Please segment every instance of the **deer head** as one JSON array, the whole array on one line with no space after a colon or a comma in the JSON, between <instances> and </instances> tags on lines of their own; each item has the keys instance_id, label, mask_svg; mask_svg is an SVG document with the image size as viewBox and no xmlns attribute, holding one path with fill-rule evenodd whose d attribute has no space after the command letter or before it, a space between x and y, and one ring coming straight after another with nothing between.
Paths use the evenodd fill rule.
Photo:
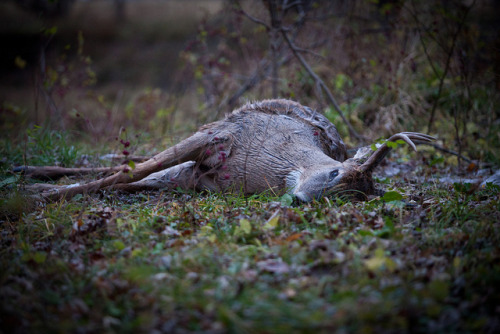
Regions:
<instances>
[{"instance_id":1,"label":"deer head","mask_svg":"<svg viewBox=\"0 0 500 334\"><path fill-rule=\"evenodd\" d=\"M404 132L393 135L384 143L377 148L374 152L367 148L360 149L354 157L341 162L333 160L325 164L318 165L292 172L287 179L287 184L291 186L291 192L299 201L308 202L314 199L318 200L324 196L348 196L349 198L364 199L368 195L373 194L375 190L372 177L372 173L376 166L380 164L392 148L386 143L402 140L411 146L415 152L416 148L414 141L421 142L426 142L436 139L426 134L408 132Z\"/></svg>"}]
</instances>

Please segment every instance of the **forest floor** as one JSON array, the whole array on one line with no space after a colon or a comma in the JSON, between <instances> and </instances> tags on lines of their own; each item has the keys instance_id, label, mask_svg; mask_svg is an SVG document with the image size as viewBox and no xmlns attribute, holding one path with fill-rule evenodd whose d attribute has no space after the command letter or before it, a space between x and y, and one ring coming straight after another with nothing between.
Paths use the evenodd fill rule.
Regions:
<instances>
[{"instance_id":1,"label":"forest floor","mask_svg":"<svg viewBox=\"0 0 500 334\"><path fill-rule=\"evenodd\" d=\"M60 78L70 78L67 92L52 91L66 121L74 127L63 129L57 126L58 117L43 119L42 97L37 85L37 54L42 30L38 20L8 3L0 3L1 34L4 51L0 58L0 268L0 333L91 333L114 332L182 333L195 332L224 333L497 333L500 329L500 187L490 184L480 185L494 170L479 163L457 169L457 158L423 145L416 154L401 146L375 173L375 183L387 193L358 203L333 198L297 205L288 197L265 194L247 197L214 193L170 192L144 192L133 194L105 191L54 202L40 203L25 195L22 186L33 182L11 172L14 165L63 165L68 167L101 164L99 156L124 149L118 140L130 140L132 154L151 155L190 133L204 120L194 94L182 94L193 87L182 86L179 56L189 38L196 36L198 20L218 9L220 1L176 1L131 1L125 28L111 23L112 1L77 1L69 21L57 24L57 37L47 55ZM78 84L93 73L98 77L92 94ZM138 123L121 129L126 113L132 113ZM108 115L105 122L91 121L94 115ZM453 134L440 134L452 148ZM477 125L478 139L484 131L485 124ZM79 181L72 177L58 181L67 184ZM179 111L171 118L170 101ZM63 58L70 63L66 67L57 62ZM75 50L84 42L84 53ZM441 125L452 124L442 116ZM160 11L150 3L164 5ZM151 114L139 114L151 107ZM173 90L179 98L168 97Z\"/></svg>"},{"instance_id":2,"label":"forest floor","mask_svg":"<svg viewBox=\"0 0 500 334\"><path fill-rule=\"evenodd\" d=\"M265 195L245 197L212 193L157 192L129 194L107 191L51 203L35 203L11 187L23 181L17 176L4 175L0 223L1 237L0 256L0 323L6 332L267 332L398 332L494 332L499 329L500 298L500 195L498 186L458 182L441 182L441 177L451 176L442 162L430 163L425 149L417 154L400 153L377 172L376 181L387 193L364 202L346 202L332 197L308 204L292 205L290 198ZM65 178L61 182L72 183L76 180Z\"/></svg>"}]
</instances>

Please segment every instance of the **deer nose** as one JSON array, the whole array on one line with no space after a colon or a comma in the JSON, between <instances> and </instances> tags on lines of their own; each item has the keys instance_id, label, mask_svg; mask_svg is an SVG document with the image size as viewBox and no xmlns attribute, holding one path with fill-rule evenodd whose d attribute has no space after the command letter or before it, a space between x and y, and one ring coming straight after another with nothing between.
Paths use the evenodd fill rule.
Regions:
<instances>
[{"instance_id":1,"label":"deer nose","mask_svg":"<svg viewBox=\"0 0 500 334\"><path fill-rule=\"evenodd\" d=\"M301 191L297 192L292 194L294 201L294 203L298 203L297 204L310 202L312 199L310 196L305 193Z\"/></svg>"}]
</instances>

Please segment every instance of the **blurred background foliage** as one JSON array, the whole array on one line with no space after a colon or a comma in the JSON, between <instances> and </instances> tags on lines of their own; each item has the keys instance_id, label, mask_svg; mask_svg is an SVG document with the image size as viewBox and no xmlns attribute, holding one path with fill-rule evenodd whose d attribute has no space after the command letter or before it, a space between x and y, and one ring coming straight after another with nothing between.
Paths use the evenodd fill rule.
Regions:
<instances>
[{"instance_id":1,"label":"blurred background foliage","mask_svg":"<svg viewBox=\"0 0 500 334\"><path fill-rule=\"evenodd\" d=\"M499 88L500 4L492 0L461 1L367 0L236 1L232 0L54 0L0 1L0 39L3 51L0 55L0 130L3 149L26 145L34 139L52 142L75 140L84 142L90 146L109 145L122 136L126 128L130 138L147 141L149 149L157 151L195 130L201 124L215 120L247 101L276 97L289 98L318 109L336 124L349 146L359 146L361 142L351 134L337 111L325 97L325 93L281 37L273 34L275 23L291 36L298 52L332 93L351 126L368 140L382 138L399 131L429 132L439 138L439 145L479 161L498 165L500 158ZM72 147L62 153L64 160L76 155Z\"/></svg>"}]
</instances>

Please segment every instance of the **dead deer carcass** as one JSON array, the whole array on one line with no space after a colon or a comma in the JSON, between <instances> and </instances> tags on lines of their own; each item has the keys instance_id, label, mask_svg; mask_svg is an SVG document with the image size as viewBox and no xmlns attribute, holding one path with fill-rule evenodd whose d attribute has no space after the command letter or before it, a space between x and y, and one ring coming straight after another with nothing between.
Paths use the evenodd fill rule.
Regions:
<instances>
[{"instance_id":1,"label":"dead deer carcass","mask_svg":"<svg viewBox=\"0 0 500 334\"><path fill-rule=\"evenodd\" d=\"M249 103L231 113L222 120L201 127L195 134L140 164L132 171L123 166L111 169L116 174L82 185L59 186L43 185L42 197L54 199L110 187L126 190L157 189L171 189L178 188L252 194L270 191L275 194L289 193L299 200L307 202L328 195L350 193L359 198L374 193L372 171L391 149L384 143L375 151L361 150L352 158L348 159L345 146L334 125L321 114L298 103L286 100L266 100L261 102ZM391 136L388 141L403 140L416 150L413 141L428 142L435 138L421 133L403 132ZM17 169L41 175L50 167L21 167ZM64 174L84 172L88 169L66 169Z\"/></svg>"}]
</instances>

